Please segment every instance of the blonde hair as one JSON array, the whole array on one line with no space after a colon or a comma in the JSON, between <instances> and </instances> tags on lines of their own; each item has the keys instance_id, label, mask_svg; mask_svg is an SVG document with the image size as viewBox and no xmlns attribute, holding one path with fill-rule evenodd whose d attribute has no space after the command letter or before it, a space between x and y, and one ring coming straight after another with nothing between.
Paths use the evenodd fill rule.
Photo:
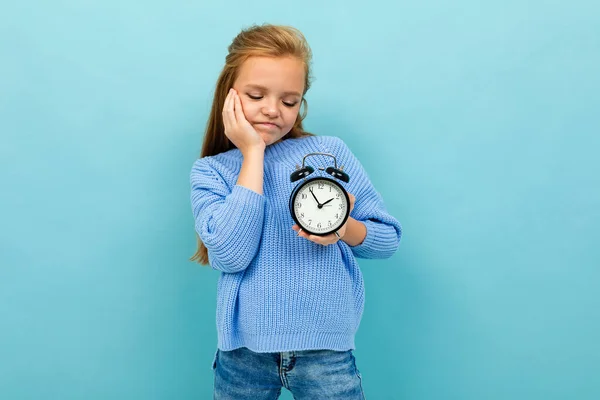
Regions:
<instances>
[{"instance_id":1,"label":"blonde hair","mask_svg":"<svg viewBox=\"0 0 600 400\"><path fill-rule=\"evenodd\" d=\"M307 115L307 103L304 97L311 84L310 66L312 57L312 52L304 36L298 29L288 26L264 24L244 29L235 37L229 47L224 66L217 81L212 105L207 124L200 157L216 155L235 148L224 133L224 126L222 118L222 109L229 90L233 85L238 75L240 68L247 59L254 56L271 57L295 57L303 62L305 70L305 83L302 101L303 111L299 113L291 130L282 139L286 139L313 135L303 130L302 122ZM197 232L197 252L189 259L205 265L209 263L208 253Z\"/></svg>"}]
</instances>

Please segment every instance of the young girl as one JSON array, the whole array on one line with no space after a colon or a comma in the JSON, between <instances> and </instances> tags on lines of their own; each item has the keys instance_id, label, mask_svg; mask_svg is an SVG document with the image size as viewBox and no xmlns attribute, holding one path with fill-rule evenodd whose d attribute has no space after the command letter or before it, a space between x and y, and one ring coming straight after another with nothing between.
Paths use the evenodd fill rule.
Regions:
<instances>
[{"instance_id":1,"label":"young girl","mask_svg":"<svg viewBox=\"0 0 600 400\"><path fill-rule=\"evenodd\" d=\"M311 51L302 34L296 29L284 26L262 25L244 30L233 40L217 85L200 157L193 165L191 173L191 201L198 241L198 250L192 259L220 271L216 316L218 345L213 363L215 399L277 399L283 386L290 390L296 399L364 399L360 375L353 355L354 339L364 308L364 284L356 258L388 258L397 250L402 227L387 211L379 194L374 188L362 166L342 140L332 136L315 136L304 131L302 121L307 113L305 95L309 87ZM340 229L327 236L308 235L295 224L288 208L289 197L297 183L290 182L290 175L306 154L315 152L333 154L351 179L345 186L350 195L350 217ZM331 166L333 158L322 155L307 157L307 164L316 166L314 175L324 174L317 168Z\"/></svg>"}]
</instances>

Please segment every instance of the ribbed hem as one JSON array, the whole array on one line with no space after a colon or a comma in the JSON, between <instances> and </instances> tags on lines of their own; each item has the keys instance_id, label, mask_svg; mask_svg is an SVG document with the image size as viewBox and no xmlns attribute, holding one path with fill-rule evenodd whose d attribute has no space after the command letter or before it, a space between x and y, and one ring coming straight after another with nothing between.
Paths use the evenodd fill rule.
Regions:
<instances>
[{"instance_id":1,"label":"ribbed hem","mask_svg":"<svg viewBox=\"0 0 600 400\"><path fill-rule=\"evenodd\" d=\"M360 258L371 259L386 258L391 256L396 250L398 246L396 230L392 227L367 220L368 221L363 221L367 231L364 241L360 244L356 246L349 246L355 256ZM383 232L384 228L390 232Z\"/></svg>"},{"instance_id":2,"label":"ribbed hem","mask_svg":"<svg viewBox=\"0 0 600 400\"><path fill-rule=\"evenodd\" d=\"M354 333L307 332L273 335L259 335L240 332L235 332L230 335L225 335L219 334L218 341L218 347L223 351L228 351L242 347L246 347L255 352L276 352L291 351L314 350L328 350L343 351L355 349L354 337Z\"/></svg>"},{"instance_id":3,"label":"ribbed hem","mask_svg":"<svg viewBox=\"0 0 600 400\"><path fill-rule=\"evenodd\" d=\"M236 200L239 205L248 208L243 212L259 212L264 205L265 202L264 195L256 192L253 190L241 185L237 184L232 188L231 194Z\"/></svg>"},{"instance_id":4,"label":"ribbed hem","mask_svg":"<svg viewBox=\"0 0 600 400\"><path fill-rule=\"evenodd\" d=\"M265 197L257 192L239 185L235 185L226 200L229 205L224 209L228 212L218 213L215 218L216 224L220 230L219 235L211 235L208 227L198 232L209 251L212 268L226 272L237 272L245 268L255 256L259 243L263 225ZM218 265L213 261L213 257L218 259Z\"/></svg>"}]
</instances>

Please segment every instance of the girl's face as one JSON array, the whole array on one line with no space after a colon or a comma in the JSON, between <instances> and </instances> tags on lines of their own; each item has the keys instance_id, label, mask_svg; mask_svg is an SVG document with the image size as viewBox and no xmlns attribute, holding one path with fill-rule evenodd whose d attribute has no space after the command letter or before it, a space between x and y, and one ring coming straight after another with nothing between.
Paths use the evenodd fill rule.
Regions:
<instances>
[{"instance_id":1,"label":"girl's face","mask_svg":"<svg viewBox=\"0 0 600 400\"><path fill-rule=\"evenodd\" d=\"M305 71L302 61L294 57L250 57L242 65L233 86L240 97L244 114L246 118L263 139L266 145L276 143L292 129L298 115L304 89Z\"/></svg>"}]
</instances>

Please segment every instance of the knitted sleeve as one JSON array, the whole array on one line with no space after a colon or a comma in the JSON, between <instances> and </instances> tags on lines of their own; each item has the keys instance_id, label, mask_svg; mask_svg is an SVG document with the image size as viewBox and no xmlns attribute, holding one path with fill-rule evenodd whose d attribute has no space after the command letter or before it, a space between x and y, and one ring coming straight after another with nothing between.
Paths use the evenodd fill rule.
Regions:
<instances>
[{"instance_id":1,"label":"knitted sleeve","mask_svg":"<svg viewBox=\"0 0 600 400\"><path fill-rule=\"evenodd\" d=\"M262 234L264 214L264 196L237 184L231 189L220 174L210 166L205 157L194 162L190 176L192 209L195 220L195 229L208 251L209 261L213 269L229 273L234 273L242 271L248 266L256 254Z\"/></svg>"},{"instance_id":2,"label":"knitted sleeve","mask_svg":"<svg viewBox=\"0 0 600 400\"><path fill-rule=\"evenodd\" d=\"M349 246L356 258L381 259L392 257L398 247L402 233L401 225L395 218L388 213L381 196L373 186L366 172L361 164L344 142L336 137L324 137L326 150L333 153L349 175L350 181L346 187L348 192L354 195L356 199L354 208L351 213L351 217L364 223L367 233L363 242L356 246Z\"/></svg>"}]
</instances>

